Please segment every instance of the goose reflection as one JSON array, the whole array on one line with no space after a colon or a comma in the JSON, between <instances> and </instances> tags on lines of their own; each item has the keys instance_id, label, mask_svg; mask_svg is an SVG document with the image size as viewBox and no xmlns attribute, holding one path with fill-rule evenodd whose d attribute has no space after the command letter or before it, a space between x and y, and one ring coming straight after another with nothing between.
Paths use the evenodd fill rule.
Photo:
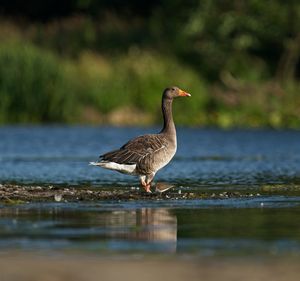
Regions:
<instances>
[{"instance_id":1,"label":"goose reflection","mask_svg":"<svg viewBox=\"0 0 300 281\"><path fill-rule=\"evenodd\" d=\"M176 252L177 238L177 218L168 209L160 208L152 209L154 208L141 208L141 209L121 211L114 211L106 214L105 222L106 226L109 230L108 236L112 238L128 240L131 242L142 242L149 243L150 246L154 244L159 244L164 251L172 252Z\"/></svg>"},{"instance_id":2,"label":"goose reflection","mask_svg":"<svg viewBox=\"0 0 300 281\"><path fill-rule=\"evenodd\" d=\"M48 247L49 241L54 245L58 243L66 244L66 248L75 246L76 245L81 247L85 245L92 248L117 252L124 251L129 251L173 253L177 251L177 217L172 210L165 208L142 208L132 209L128 208L120 209L119 205L117 210L113 208L104 210L97 207L88 211L81 209L74 209L70 210L57 206L49 209L31 208L24 208L23 206L14 208L6 207L0 209L0 221L5 227L0 232L5 237L11 237L15 246L16 240L21 242L20 247ZM37 242L36 237L41 237L45 244ZM23 243L24 240L28 242Z\"/></svg>"}]
</instances>

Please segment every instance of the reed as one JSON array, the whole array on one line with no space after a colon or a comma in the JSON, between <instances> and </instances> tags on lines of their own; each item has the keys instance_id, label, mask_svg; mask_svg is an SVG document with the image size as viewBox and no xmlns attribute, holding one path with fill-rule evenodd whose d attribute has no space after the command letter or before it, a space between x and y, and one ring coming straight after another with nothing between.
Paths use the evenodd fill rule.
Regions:
<instances>
[{"instance_id":1,"label":"reed","mask_svg":"<svg viewBox=\"0 0 300 281\"><path fill-rule=\"evenodd\" d=\"M28 123L51 122L70 122L70 112L73 111L75 103L73 93L66 90L70 85L62 64L54 55L49 52L39 49L28 43L16 41L13 41L0 44L0 96L1 100L0 107L0 123Z\"/></svg>"},{"instance_id":2,"label":"reed","mask_svg":"<svg viewBox=\"0 0 300 281\"><path fill-rule=\"evenodd\" d=\"M152 124L161 122L160 105L162 90L169 85L176 85L192 93L192 98L174 104L176 123L183 125L199 125L227 127L240 126L263 126L300 128L300 99L299 94L300 84L296 81L287 81L280 83L273 80L238 80L225 75L222 82L208 84L195 70L170 55L158 53L148 49L131 48L126 54L114 55L103 55L89 51L83 51L75 58L62 57L48 50L40 48L25 40L16 38L5 41L0 44L0 124L17 123L88 123L99 124L110 123L122 125L124 120L129 118L128 124ZM117 122L110 116L117 112L121 115ZM150 118L143 119L143 115Z\"/></svg>"}]
</instances>

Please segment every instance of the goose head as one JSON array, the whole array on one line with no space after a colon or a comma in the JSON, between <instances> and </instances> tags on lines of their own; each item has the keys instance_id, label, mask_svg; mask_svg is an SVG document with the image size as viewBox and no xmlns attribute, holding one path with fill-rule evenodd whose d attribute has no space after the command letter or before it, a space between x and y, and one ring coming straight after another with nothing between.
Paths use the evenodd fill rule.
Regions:
<instances>
[{"instance_id":1,"label":"goose head","mask_svg":"<svg viewBox=\"0 0 300 281\"><path fill-rule=\"evenodd\" d=\"M175 86L173 86L165 89L163 93L163 98L170 99L172 99L178 97L189 97L192 95L188 93Z\"/></svg>"}]
</instances>

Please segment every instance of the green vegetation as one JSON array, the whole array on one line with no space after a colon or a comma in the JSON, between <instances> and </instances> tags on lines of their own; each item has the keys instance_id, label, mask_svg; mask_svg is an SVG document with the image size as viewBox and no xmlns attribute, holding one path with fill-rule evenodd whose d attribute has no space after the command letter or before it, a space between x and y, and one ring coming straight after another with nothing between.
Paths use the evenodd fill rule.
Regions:
<instances>
[{"instance_id":1,"label":"green vegetation","mask_svg":"<svg viewBox=\"0 0 300 281\"><path fill-rule=\"evenodd\" d=\"M71 111L74 98L71 98L67 89L68 79L60 63L56 57L48 52L43 51L29 44L23 44L23 42L11 42L0 45L0 93L1 97L0 112L0 120L2 123L9 122L15 123L20 122L44 122L51 121L56 122L69 120L68 115Z\"/></svg>"},{"instance_id":2,"label":"green vegetation","mask_svg":"<svg viewBox=\"0 0 300 281\"><path fill-rule=\"evenodd\" d=\"M300 48L300 5L298 1L227 1L193 1L187 6L184 1L155 1L143 9L134 2L127 7L128 13L121 10L112 10L109 3L91 0L84 5L79 1L70 8L70 15L59 19L49 18L45 21L15 21L2 19L0 26L0 124L15 123L78 123L149 124L158 123L161 118L159 105L162 91L166 86L176 85L192 93L192 98L175 102L176 120L179 124L228 126L264 126L300 128L299 64ZM72 11L78 15L72 17Z\"/></svg>"},{"instance_id":3,"label":"green vegetation","mask_svg":"<svg viewBox=\"0 0 300 281\"><path fill-rule=\"evenodd\" d=\"M147 123L161 120L160 109L161 92L167 85L171 85L178 81L192 92L197 93L191 101L185 101L179 105L183 110L190 109L179 116L182 123L188 122L190 118L195 124L204 112L203 104L206 90L197 75L187 67L182 67L174 60L165 58L152 52L133 51L126 55L110 59L102 57L94 53L85 52L76 60L60 59L49 52L36 47L31 44L16 41L3 44L0 49L0 71L1 115L0 119L1 123L34 122L104 122L108 120L103 116L120 107L139 108L145 114L149 114L150 119L146 119Z\"/></svg>"}]
</instances>

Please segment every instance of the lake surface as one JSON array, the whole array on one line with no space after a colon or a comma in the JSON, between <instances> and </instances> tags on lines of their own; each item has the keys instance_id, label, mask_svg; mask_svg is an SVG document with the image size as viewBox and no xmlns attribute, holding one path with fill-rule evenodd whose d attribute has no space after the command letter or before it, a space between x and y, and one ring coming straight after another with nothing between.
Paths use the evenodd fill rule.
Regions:
<instances>
[{"instance_id":1,"label":"lake surface","mask_svg":"<svg viewBox=\"0 0 300 281\"><path fill-rule=\"evenodd\" d=\"M88 202L76 203L33 203L13 205L0 204L0 250L5 251L11 249L52 251L50 252L86 251L101 254L150 254L204 256L272 256L277 255L300 256L300 131L194 129L178 128L178 151L172 162L157 174L155 180L174 184L180 200L169 200L165 195L157 200ZM0 183L7 183L45 185L83 186L118 190L136 188L139 182L136 178L87 165L91 161L95 161L100 154L119 147L132 137L150 132L156 132L157 128L68 127L67 127L51 126L47 127L0 127ZM179 197L182 190L190 190L194 192L215 194L238 191L248 196L237 198L190 200L184 200Z\"/></svg>"}]
</instances>

